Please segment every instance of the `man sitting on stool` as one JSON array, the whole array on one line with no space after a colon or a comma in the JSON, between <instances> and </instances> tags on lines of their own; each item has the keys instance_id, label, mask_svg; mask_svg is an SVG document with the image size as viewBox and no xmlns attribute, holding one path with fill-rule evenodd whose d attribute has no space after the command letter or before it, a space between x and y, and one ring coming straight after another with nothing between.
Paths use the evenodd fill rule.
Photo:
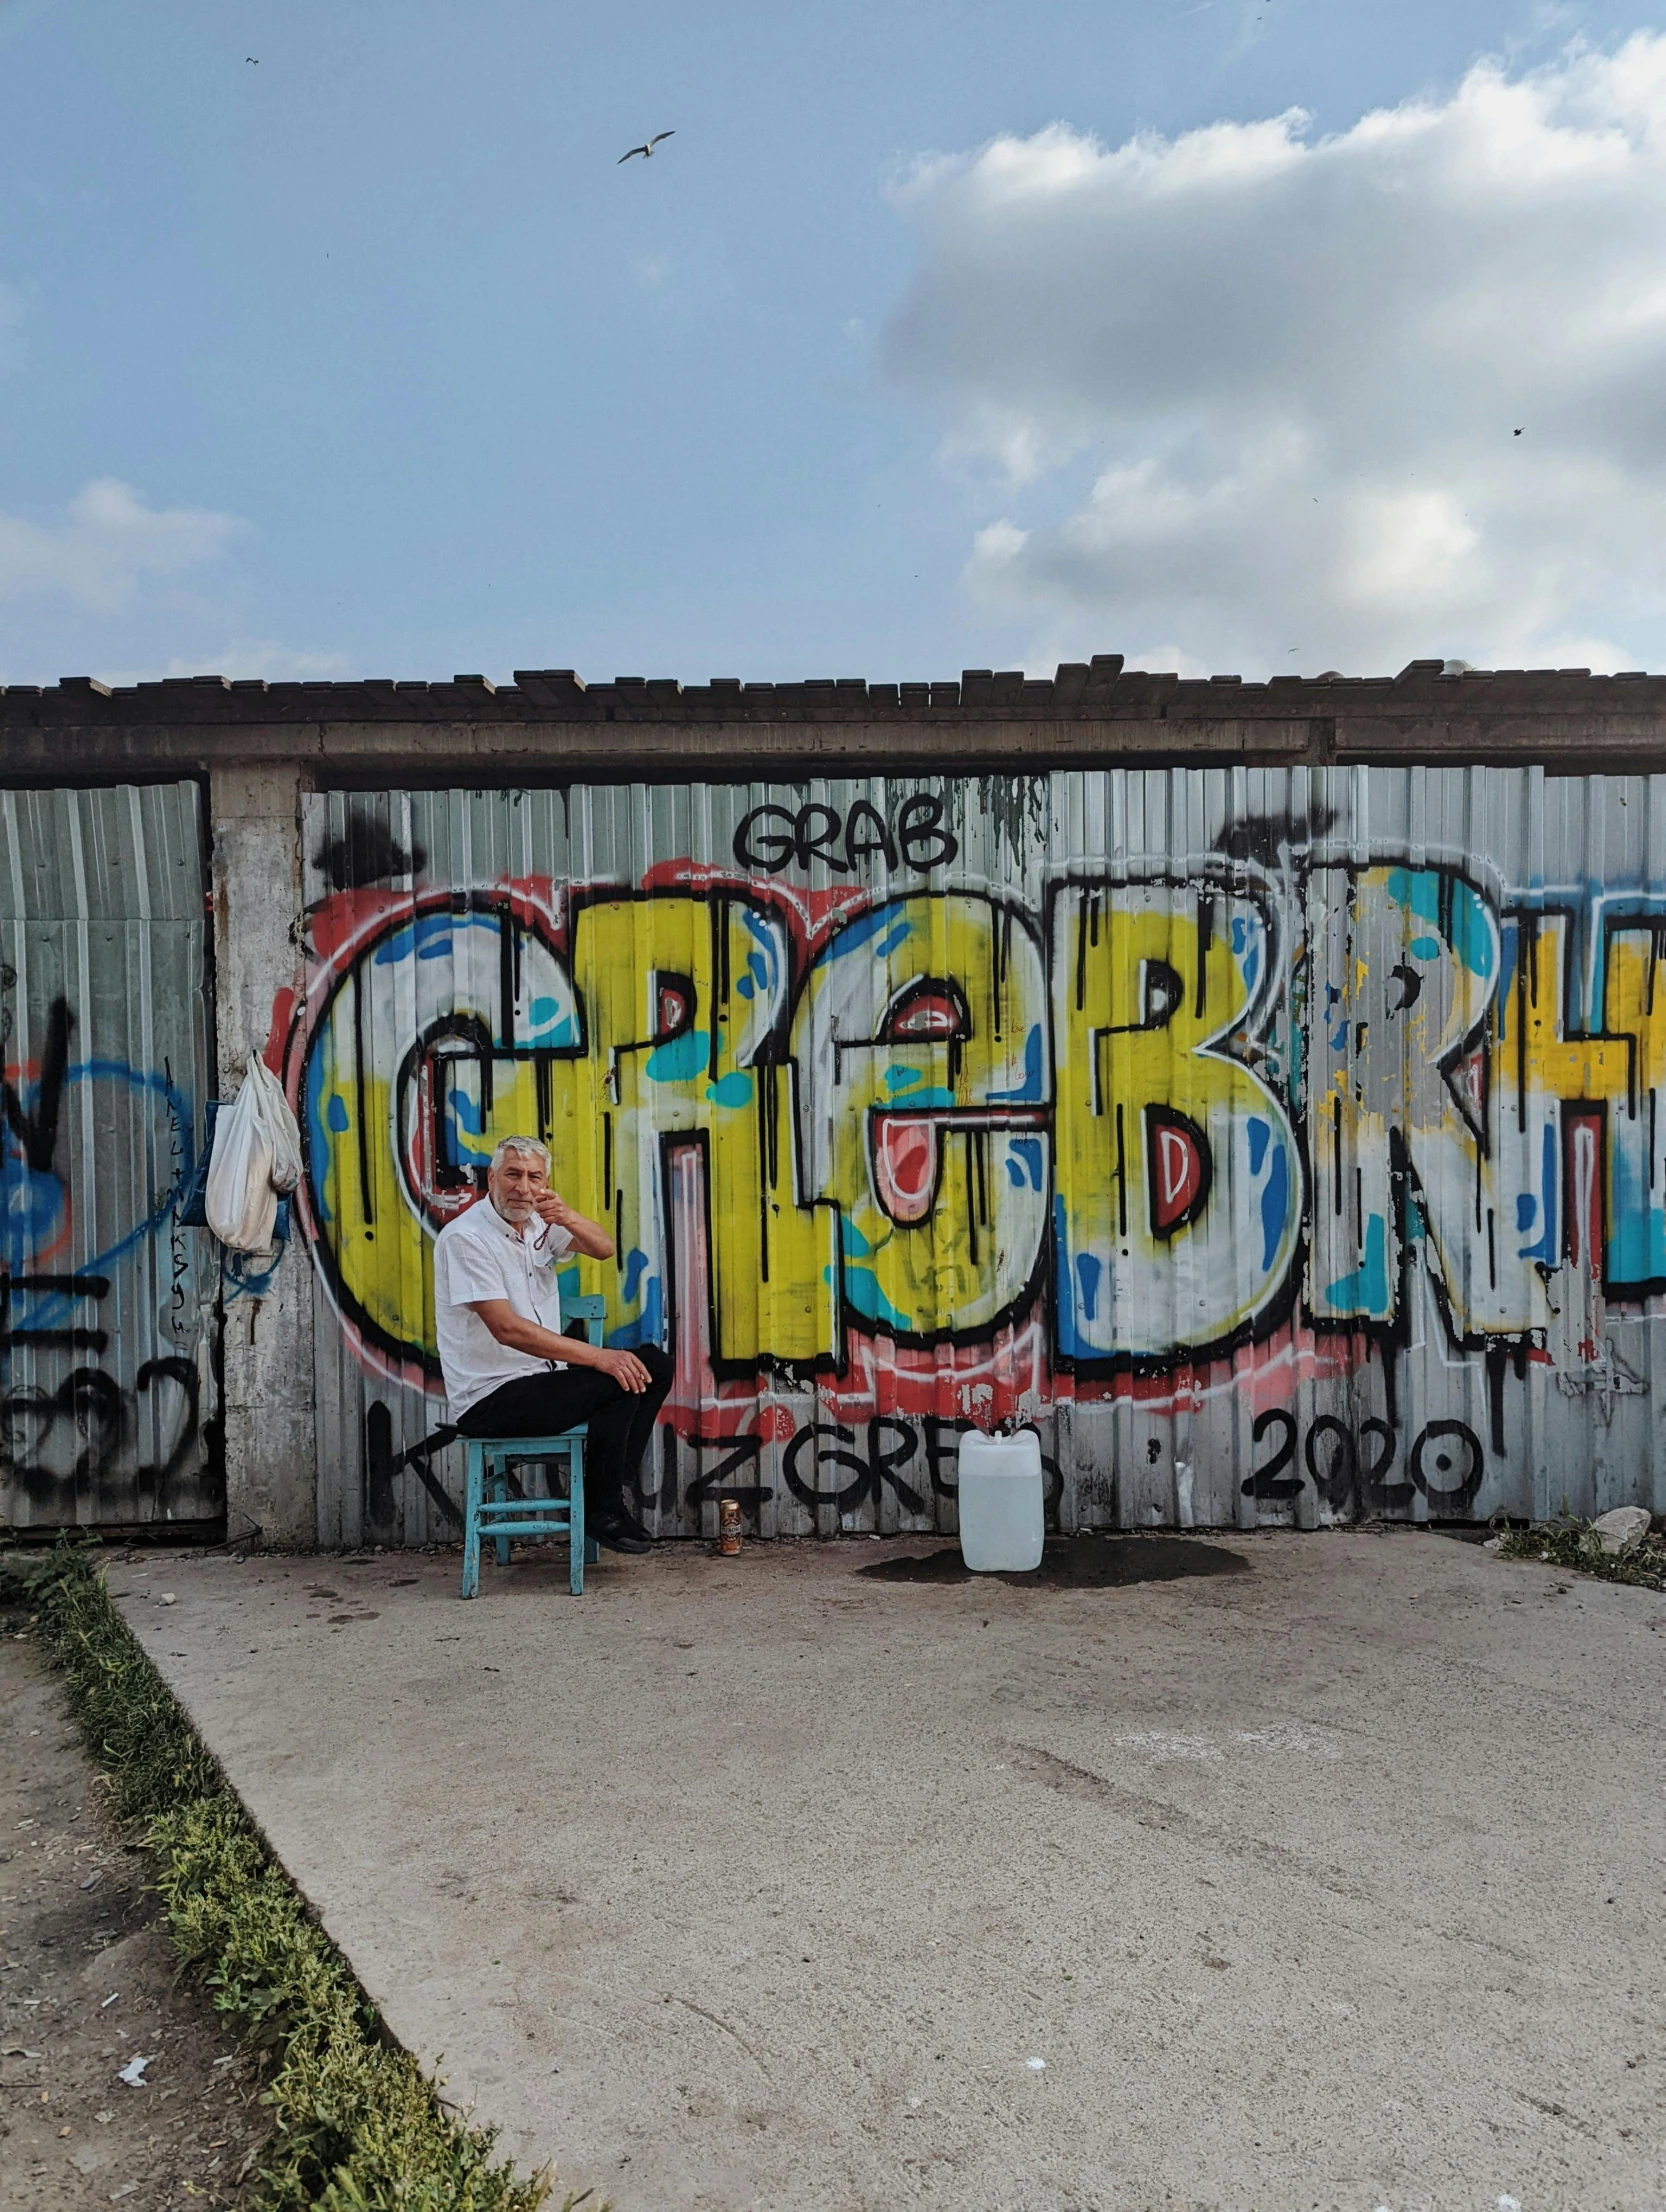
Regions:
<instances>
[{"instance_id":1,"label":"man sitting on stool","mask_svg":"<svg viewBox=\"0 0 1666 2212\"><path fill-rule=\"evenodd\" d=\"M445 1225L435 1243L435 1304L439 1354L452 1418L465 1436L548 1437L588 1421L585 1461L586 1534L617 1552L645 1552L653 1540L626 1508L623 1488L635 1477L673 1375L672 1361L658 1346L615 1350L562 1335L556 1264L574 1251L595 1259L612 1259L615 1245L605 1229L579 1214L548 1186L550 1153L537 1139L511 1135L496 1146L488 1172L487 1197Z\"/></svg>"}]
</instances>

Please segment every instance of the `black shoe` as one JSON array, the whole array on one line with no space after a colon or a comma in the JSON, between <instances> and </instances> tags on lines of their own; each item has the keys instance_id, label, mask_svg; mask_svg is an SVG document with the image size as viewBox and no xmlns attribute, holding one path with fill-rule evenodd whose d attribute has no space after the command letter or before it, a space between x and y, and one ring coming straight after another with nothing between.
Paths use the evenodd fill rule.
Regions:
<instances>
[{"instance_id":1,"label":"black shoe","mask_svg":"<svg viewBox=\"0 0 1666 2212\"><path fill-rule=\"evenodd\" d=\"M636 1555L648 1553L655 1547L655 1541L641 1525L627 1512L620 1508L586 1519L586 1534L600 1545L618 1553Z\"/></svg>"}]
</instances>

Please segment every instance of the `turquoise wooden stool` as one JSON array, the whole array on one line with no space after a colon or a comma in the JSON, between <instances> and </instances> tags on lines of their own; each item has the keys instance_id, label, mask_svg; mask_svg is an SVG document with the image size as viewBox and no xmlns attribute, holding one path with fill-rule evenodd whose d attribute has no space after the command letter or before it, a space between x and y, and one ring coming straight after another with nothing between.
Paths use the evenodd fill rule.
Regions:
<instances>
[{"instance_id":1,"label":"turquoise wooden stool","mask_svg":"<svg viewBox=\"0 0 1666 2212\"><path fill-rule=\"evenodd\" d=\"M543 1539L564 1533L569 1537L571 1593L583 1593L584 1568L598 1558L598 1547L586 1537L584 1527L584 1442L588 1424L580 1423L570 1430L549 1437L468 1437L462 1597L470 1600L478 1594L480 1547L483 1533L495 1543L498 1565L508 1565L511 1537ZM567 1472L567 1495L542 1498L508 1496L509 1467L517 1463L542 1463L553 1472L556 1461L565 1460ZM597 1294L562 1299L563 1320L580 1319L599 1333L605 1314L605 1300Z\"/></svg>"}]
</instances>

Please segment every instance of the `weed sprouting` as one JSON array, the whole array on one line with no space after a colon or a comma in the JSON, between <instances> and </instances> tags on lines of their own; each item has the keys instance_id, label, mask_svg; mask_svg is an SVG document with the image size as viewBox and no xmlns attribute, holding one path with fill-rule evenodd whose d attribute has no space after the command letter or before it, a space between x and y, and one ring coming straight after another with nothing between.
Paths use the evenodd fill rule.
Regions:
<instances>
[{"instance_id":1,"label":"weed sprouting","mask_svg":"<svg viewBox=\"0 0 1666 2212\"><path fill-rule=\"evenodd\" d=\"M66 1542L50 1553L0 1556L0 1585L32 1608L37 1629L62 1669L87 1747L111 1783L115 1808L153 1857L156 1887L178 1955L197 1969L216 2008L259 2055L272 2129L251 2177L252 2205L269 2212L535 2212L551 2195L548 2171L523 2179L491 2156L494 2134L446 2111L413 2056L381 2039L376 2011L276 1861L113 1605L89 1545ZM587 2193L566 2198L562 2212L575 2212Z\"/></svg>"},{"instance_id":2,"label":"weed sprouting","mask_svg":"<svg viewBox=\"0 0 1666 2212\"><path fill-rule=\"evenodd\" d=\"M1639 1542L1613 1554L1604 1550L1601 1540L1588 1521L1570 1518L1526 1528L1502 1530L1498 1544L1500 1557L1537 1561L1614 1582L1659 1590L1666 1589L1666 1541L1652 1531Z\"/></svg>"}]
</instances>

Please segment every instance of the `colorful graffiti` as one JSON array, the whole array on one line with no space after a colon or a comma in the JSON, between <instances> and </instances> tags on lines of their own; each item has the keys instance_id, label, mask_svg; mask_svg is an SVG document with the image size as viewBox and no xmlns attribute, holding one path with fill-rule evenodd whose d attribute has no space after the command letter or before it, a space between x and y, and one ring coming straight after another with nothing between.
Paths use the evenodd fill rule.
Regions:
<instances>
[{"instance_id":1,"label":"colorful graffiti","mask_svg":"<svg viewBox=\"0 0 1666 2212\"><path fill-rule=\"evenodd\" d=\"M190 1175L195 1152L191 1103L168 1069L140 1071L119 1060L70 1057L76 1017L62 996L49 1005L39 1062L7 1064L0 1080L0 1292L0 1487L12 1490L6 1517L23 1526L211 1518L221 1503L218 1482L201 1463L205 1376L194 1343L200 1323L200 1259L176 1221L176 1195ZM120 1221L105 1235L95 1192L84 1193L92 1223L78 1221L75 1164L60 1125L66 1120L95 1132L94 1149L138 1142L162 1171L162 1188L144 1192L139 1219ZM153 1296L161 1308L151 1354L135 1356L140 1311ZM0 966L0 1026L11 1039L16 973ZM116 1180L115 1162L105 1150L106 1194Z\"/></svg>"},{"instance_id":2,"label":"colorful graffiti","mask_svg":"<svg viewBox=\"0 0 1666 2212\"><path fill-rule=\"evenodd\" d=\"M211 1037L199 790L189 782L0 791L0 1523L15 1529L213 1521L225 1509L215 1438L218 1263L211 1239L182 1225L178 1200L197 1157Z\"/></svg>"},{"instance_id":3,"label":"colorful graffiti","mask_svg":"<svg viewBox=\"0 0 1666 2212\"><path fill-rule=\"evenodd\" d=\"M1666 992L1656 1006L1666 909L1646 888L1511 892L1482 862L1228 819L1202 855L1050 860L1045 829L1021 880L966 853L966 822L990 797L953 784L923 792L859 786L746 804L721 857L651 856L630 881L556 873L331 889L313 906L305 990L280 1016L307 1147L306 1230L349 1337L371 1375L433 1393L432 1235L475 1192L497 1136L532 1129L551 1142L565 1195L614 1227L619 1263L575 1268L572 1285L606 1295L609 1341L671 1343L680 1365L664 1461L643 1489L673 1524L723 1492L825 1515L929 1520L952 1489L953 1438L967 1423L1075 1412L1054 1459L1060 1500L1092 1503L1088 1408L1160 1411L1170 1517L1186 1518L1181 1427L1211 1397L1242 1407L1221 1444L1241 1511L1476 1510L1493 1461L1508 1462L1504 1393L1540 1370L1603 1416L1646 1385L1613 1324L1666 1288ZM1435 1395L1396 1371L1413 1351L1464 1379ZM1120 1460L1138 1440L1126 1424L1091 1453Z\"/></svg>"}]
</instances>

